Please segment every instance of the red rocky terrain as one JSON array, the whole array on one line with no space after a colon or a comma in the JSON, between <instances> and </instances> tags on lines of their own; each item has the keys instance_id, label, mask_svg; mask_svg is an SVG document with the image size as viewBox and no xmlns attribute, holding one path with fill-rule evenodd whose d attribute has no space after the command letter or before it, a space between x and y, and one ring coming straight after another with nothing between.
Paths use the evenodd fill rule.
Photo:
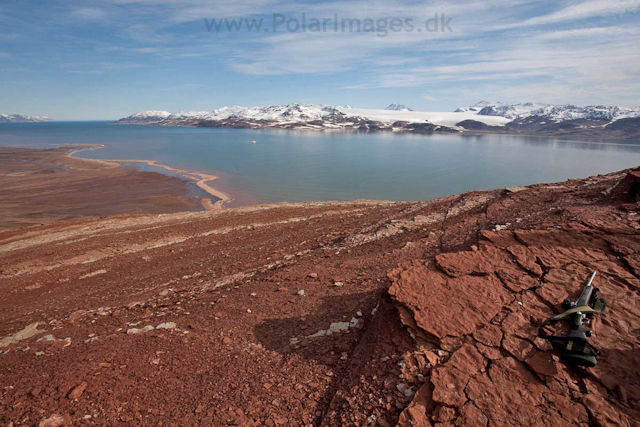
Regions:
<instances>
[{"instance_id":1,"label":"red rocky terrain","mask_svg":"<svg viewBox=\"0 0 640 427\"><path fill-rule=\"evenodd\" d=\"M203 212L126 216L74 221L0 232L0 426L120 425L354 426L581 426L637 425L640 418L640 205L628 193L636 174L625 172L560 183L463 194L428 202L396 203L370 201L286 204ZM598 270L595 282L608 304L606 313L594 316L592 343L603 351L597 366L586 369L565 367L549 343L536 338L535 326L558 311L563 298L576 299L592 270Z\"/></svg>"}]
</instances>

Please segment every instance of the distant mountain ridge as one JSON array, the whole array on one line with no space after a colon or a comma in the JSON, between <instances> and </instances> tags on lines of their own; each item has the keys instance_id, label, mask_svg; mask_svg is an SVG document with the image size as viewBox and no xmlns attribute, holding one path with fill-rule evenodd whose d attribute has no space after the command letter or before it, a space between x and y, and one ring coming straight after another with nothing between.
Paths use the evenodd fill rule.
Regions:
<instances>
[{"instance_id":1,"label":"distant mountain ridge","mask_svg":"<svg viewBox=\"0 0 640 427\"><path fill-rule=\"evenodd\" d=\"M139 124L161 124L165 122L181 122L194 120L225 121L239 120L262 121L293 122L305 122L317 120L337 115L339 112L336 107L325 105L303 104L288 104L288 105L253 107L243 107L237 106L220 108L211 111L170 113L166 111L159 111L155 110L136 113L124 119L119 120L118 123Z\"/></svg>"},{"instance_id":2,"label":"distant mountain ridge","mask_svg":"<svg viewBox=\"0 0 640 427\"><path fill-rule=\"evenodd\" d=\"M616 138L640 138L640 107L630 108L611 106L595 106L555 105L531 102L518 104L507 104L489 101L482 101L472 106L459 108L453 112L425 112L413 111L402 104L392 104L385 109L364 109L317 104L304 104L300 103L257 107L224 107L209 111L171 113L166 111L154 110L139 112L114 123L121 124L172 126L297 129L378 131L382 130L424 132L457 132L523 134L554 136L569 135L593 138L609 137Z\"/></svg>"},{"instance_id":3,"label":"distant mountain ridge","mask_svg":"<svg viewBox=\"0 0 640 427\"><path fill-rule=\"evenodd\" d=\"M21 114L0 114L0 123L22 123L39 122L43 122L50 121L49 117L41 116L29 116Z\"/></svg>"},{"instance_id":4,"label":"distant mountain ridge","mask_svg":"<svg viewBox=\"0 0 640 427\"><path fill-rule=\"evenodd\" d=\"M386 110L397 111L412 111L414 110L402 104L397 104L393 103L386 107Z\"/></svg>"},{"instance_id":5,"label":"distant mountain ridge","mask_svg":"<svg viewBox=\"0 0 640 427\"><path fill-rule=\"evenodd\" d=\"M583 119L606 120L611 120L640 117L640 107L629 108L614 106L593 106L579 107L571 104L559 105L555 105L531 102L518 104L505 104L498 102L492 102L482 101L470 107L458 108L456 112L476 111L478 115L497 116L508 118L513 120L528 118L533 116L544 117L556 121L562 121Z\"/></svg>"}]
</instances>

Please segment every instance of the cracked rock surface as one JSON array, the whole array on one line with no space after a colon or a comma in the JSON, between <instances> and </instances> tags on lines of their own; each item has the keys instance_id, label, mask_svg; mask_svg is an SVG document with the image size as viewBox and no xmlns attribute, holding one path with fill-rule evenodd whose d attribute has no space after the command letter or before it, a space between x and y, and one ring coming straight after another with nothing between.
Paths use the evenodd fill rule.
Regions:
<instances>
[{"instance_id":1,"label":"cracked rock surface","mask_svg":"<svg viewBox=\"0 0 640 427\"><path fill-rule=\"evenodd\" d=\"M400 417L400 425L489 425L494 426L567 425L638 425L640 414L640 282L635 273L632 255L640 251L640 237L635 219L637 204L625 204L626 194L621 191L607 197L568 186L563 196L543 205L546 212L534 212L537 223L501 231L476 230L479 239L473 250L460 250L406 263L389 273L389 295L403 313L403 325L413 331L417 346L427 352L445 352L449 356L435 365L411 404ZM599 271L594 284L608 303L606 313L595 316L591 326L595 332L591 342L604 353L595 368L583 369L566 367L547 341L536 338L535 327L549 317L562 311L561 302L566 298L577 299L592 271ZM521 203L537 197L529 189Z\"/></svg>"}]
</instances>

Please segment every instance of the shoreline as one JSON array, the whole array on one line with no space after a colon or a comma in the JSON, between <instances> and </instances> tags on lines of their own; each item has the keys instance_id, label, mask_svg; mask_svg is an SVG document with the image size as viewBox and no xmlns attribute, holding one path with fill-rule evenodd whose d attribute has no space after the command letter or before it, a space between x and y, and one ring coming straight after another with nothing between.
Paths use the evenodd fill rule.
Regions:
<instances>
[{"instance_id":1,"label":"shoreline","mask_svg":"<svg viewBox=\"0 0 640 427\"><path fill-rule=\"evenodd\" d=\"M223 209L225 204L233 200L231 196L207 184L209 182L218 179L218 176L209 174L174 168L170 166L157 163L155 160L127 159L86 159L73 157L74 154L84 151L104 148L104 145L94 145L87 147L71 151L65 156L72 158L86 160L93 162L98 162L102 164L109 163L114 163L121 167L123 163L145 163L151 166L159 167L179 174L185 178L194 182L196 185L207 193L219 199L214 203L209 199L200 199L201 204L205 210L219 210Z\"/></svg>"},{"instance_id":2,"label":"shoreline","mask_svg":"<svg viewBox=\"0 0 640 427\"><path fill-rule=\"evenodd\" d=\"M197 123L173 123L169 124L161 123L120 123L116 121L109 124L114 125L170 127L212 129L235 129L258 130L292 131L329 132L362 133L386 133L436 135L440 134L449 135L479 135L515 136L554 138L573 141L603 142L608 141L638 141L638 134L624 134L604 135L600 133L594 136L594 130L584 131L577 131L573 133L546 131L527 131L511 130L507 128L487 130L475 129L467 129L456 126L439 125L429 124L441 129L424 130L420 129L386 127L378 128L364 128L328 127L321 125L311 125L302 122L280 123L276 125L265 125L261 124L241 126L227 125L201 126ZM380 122L386 126L392 126L392 122Z\"/></svg>"}]
</instances>

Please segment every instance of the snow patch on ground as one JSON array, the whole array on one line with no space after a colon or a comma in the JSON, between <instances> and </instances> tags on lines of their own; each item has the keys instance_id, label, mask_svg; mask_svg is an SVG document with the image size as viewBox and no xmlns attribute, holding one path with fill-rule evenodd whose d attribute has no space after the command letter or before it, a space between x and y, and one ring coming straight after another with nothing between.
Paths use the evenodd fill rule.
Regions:
<instances>
[{"instance_id":1,"label":"snow patch on ground","mask_svg":"<svg viewBox=\"0 0 640 427\"><path fill-rule=\"evenodd\" d=\"M459 112L436 112L402 111L353 108L349 109L338 107L339 110L349 117L358 116L382 122L392 123L398 121L403 121L415 123L424 122L428 122L437 125L451 127L455 127L457 123L466 120L475 120L491 126L502 126L511 121L511 119L495 116L480 116L475 112L471 111Z\"/></svg>"}]
</instances>

